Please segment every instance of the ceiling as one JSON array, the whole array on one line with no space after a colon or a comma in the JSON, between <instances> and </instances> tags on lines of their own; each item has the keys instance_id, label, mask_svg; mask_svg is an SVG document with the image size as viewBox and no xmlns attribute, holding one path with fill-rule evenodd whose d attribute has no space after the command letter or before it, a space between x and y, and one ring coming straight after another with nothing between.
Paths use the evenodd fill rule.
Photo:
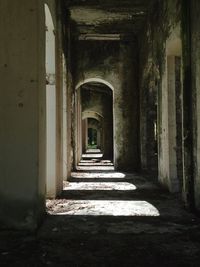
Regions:
<instances>
[{"instance_id":1,"label":"ceiling","mask_svg":"<svg viewBox=\"0 0 200 267\"><path fill-rule=\"evenodd\" d=\"M103 94L112 95L112 91L109 87L104 84L96 82L89 82L91 83L87 83L81 86L82 91L83 90L86 90L92 92L99 93Z\"/></svg>"},{"instance_id":2,"label":"ceiling","mask_svg":"<svg viewBox=\"0 0 200 267\"><path fill-rule=\"evenodd\" d=\"M141 29L144 23L147 11L149 4L154 0L65 0L66 7L69 11L71 15L71 19L77 27L79 33L82 34L137 34Z\"/></svg>"}]
</instances>

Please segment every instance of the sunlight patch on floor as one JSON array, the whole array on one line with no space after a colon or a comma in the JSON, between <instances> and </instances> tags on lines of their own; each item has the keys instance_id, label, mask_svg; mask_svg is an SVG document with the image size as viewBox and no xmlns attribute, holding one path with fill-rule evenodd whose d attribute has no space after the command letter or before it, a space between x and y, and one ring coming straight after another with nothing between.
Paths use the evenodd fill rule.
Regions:
<instances>
[{"instance_id":1,"label":"sunlight patch on floor","mask_svg":"<svg viewBox=\"0 0 200 267\"><path fill-rule=\"evenodd\" d=\"M80 166L114 166L112 165L114 164L110 163L105 162L107 163L101 162L81 162L77 165Z\"/></svg>"},{"instance_id":2,"label":"sunlight patch on floor","mask_svg":"<svg viewBox=\"0 0 200 267\"><path fill-rule=\"evenodd\" d=\"M79 171L114 171L114 166L78 166L75 168Z\"/></svg>"},{"instance_id":3,"label":"sunlight patch on floor","mask_svg":"<svg viewBox=\"0 0 200 267\"><path fill-rule=\"evenodd\" d=\"M84 154L83 153L82 158L95 158L93 159L98 158L102 158L103 156L104 155L100 153L98 154L90 153L92 154L86 153L88 154Z\"/></svg>"},{"instance_id":4,"label":"sunlight patch on floor","mask_svg":"<svg viewBox=\"0 0 200 267\"><path fill-rule=\"evenodd\" d=\"M88 149L87 148L86 153L101 153L101 150L99 149Z\"/></svg>"},{"instance_id":5,"label":"sunlight patch on floor","mask_svg":"<svg viewBox=\"0 0 200 267\"><path fill-rule=\"evenodd\" d=\"M66 191L71 190L92 190L108 191L106 190L121 191L129 191L136 190L137 188L135 185L127 182L107 182L109 183L105 182L72 182L74 183L70 183L62 190Z\"/></svg>"},{"instance_id":6,"label":"sunlight patch on floor","mask_svg":"<svg viewBox=\"0 0 200 267\"><path fill-rule=\"evenodd\" d=\"M57 206L57 211L55 210L52 215L59 215L90 216L150 216L155 217L160 216L159 211L153 205L146 201L123 201L93 200L70 200L65 203L59 204Z\"/></svg>"},{"instance_id":7,"label":"sunlight patch on floor","mask_svg":"<svg viewBox=\"0 0 200 267\"><path fill-rule=\"evenodd\" d=\"M100 159L102 160L96 159L89 159L91 160L87 159L89 160L83 160L83 159L79 162L82 163L88 163L86 164L95 163L103 163L103 164L105 163L109 163L114 164L109 160L104 160Z\"/></svg>"},{"instance_id":8,"label":"sunlight patch on floor","mask_svg":"<svg viewBox=\"0 0 200 267\"><path fill-rule=\"evenodd\" d=\"M104 173L99 172L95 173L83 172L82 173L76 172L72 172L71 175L72 178L92 178L96 179L101 178L117 178L122 179L120 178L125 178L126 175L124 173L116 172L107 172L109 173L103 172Z\"/></svg>"}]
</instances>

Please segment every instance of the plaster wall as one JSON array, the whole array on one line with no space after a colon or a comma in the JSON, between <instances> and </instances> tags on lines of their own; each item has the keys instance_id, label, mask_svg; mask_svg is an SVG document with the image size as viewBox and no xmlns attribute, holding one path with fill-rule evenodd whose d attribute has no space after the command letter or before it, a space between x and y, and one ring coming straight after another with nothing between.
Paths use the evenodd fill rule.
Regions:
<instances>
[{"instance_id":1,"label":"plaster wall","mask_svg":"<svg viewBox=\"0 0 200 267\"><path fill-rule=\"evenodd\" d=\"M0 218L1 224L10 227L31 229L36 228L45 211L45 125L46 121L45 114L45 19L43 2L34 0L21 0L19 5L18 1L4 0L0 0L0 32L1 36L0 51L0 60L1 64L0 69L1 80L0 95L0 119L1 123L0 130L0 167L1 171L0 178Z\"/></svg>"},{"instance_id":2,"label":"plaster wall","mask_svg":"<svg viewBox=\"0 0 200 267\"><path fill-rule=\"evenodd\" d=\"M164 185L169 188L170 188L169 177L170 173L169 172L169 156L170 158L169 151L169 146L168 139L169 133L168 122L169 116L168 111L169 113L168 98L168 80L167 65L167 61L166 63L165 72L162 78L161 96L161 100L159 104L160 120L159 119L160 129L160 138L159 149L158 166L159 172L158 170L159 176L159 181Z\"/></svg>"},{"instance_id":3,"label":"plaster wall","mask_svg":"<svg viewBox=\"0 0 200 267\"><path fill-rule=\"evenodd\" d=\"M190 13L191 19L191 58L192 66L191 64L192 71L191 69L192 75L192 97L193 103L192 101L193 119L193 154L194 174L194 196L195 208L200 212L200 55L199 57L200 49L200 30L199 28L200 18L199 14L200 10L200 5L199 1L193 0L191 3L191 15Z\"/></svg>"},{"instance_id":4,"label":"plaster wall","mask_svg":"<svg viewBox=\"0 0 200 267\"><path fill-rule=\"evenodd\" d=\"M54 27L56 30L57 26L57 16L56 12L57 14L57 9L56 0L43 0L44 4L48 4L47 5L50 11L53 22Z\"/></svg>"},{"instance_id":5,"label":"plaster wall","mask_svg":"<svg viewBox=\"0 0 200 267\"><path fill-rule=\"evenodd\" d=\"M161 116L161 131L160 136L161 140L160 144L159 163L159 178L160 182L172 192L176 192L179 191L179 184L177 176L177 161L176 146L177 148L176 139L176 125L177 127L176 120L176 95L175 72L175 56L167 56L166 61L166 68L164 76L162 80L163 82L162 89L162 93Z\"/></svg>"},{"instance_id":6,"label":"plaster wall","mask_svg":"<svg viewBox=\"0 0 200 267\"><path fill-rule=\"evenodd\" d=\"M71 171L73 168L74 156L73 145L74 133L72 125L73 124L75 119L74 108L75 98L74 100L75 95L73 93L73 88L74 84L73 79L71 72L71 59L72 61L71 54L70 31L70 26L65 24L63 25L65 28L65 33L63 37L65 41L64 44L63 51L64 49L65 64L65 68L64 66L65 71L63 72L64 76L63 77L65 81L64 86L66 86L66 98L62 100L67 102L66 103L66 109L65 111L67 128L66 129L67 142L66 144L67 146L62 148L67 150L67 163L66 161L67 167L67 175L66 179L70 177L71 175ZM66 48L68 48L67 50L66 52Z\"/></svg>"},{"instance_id":7,"label":"plaster wall","mask_svg":"<svg viewBox=\"0 0 200 267\"><path fill-rule=\"evenodd\" d=\"M160 132L159 155L158 161L159 171L159 178L160 182L172 192L178 192L180 189L180 182L178 176L178 160L180 161L177 154L178 148L178 142L177 137L179 129L177 129L177 114L181 112L181 104L179 107L176 105L180 102L176 99L178 87L177 80L177 71L179 71L177 67L182 67L177 65L176 55L177 56L181 57L182 53L181 36L180 27L180 23L175 26L171 27L169 36L166 41L166 49L165 53L166 55L165 62L164 75L162 81L161 93L160 114ZM180 111L176 109L179 108ZM181 139L181 136L178 137Z\"/></svg>"},{"instance_id":8,"label":"plaster wall","mask_svg":"<svg viewBox=\"0 0 200 267\"><path fill-rule=\"evenodd\" d=\"M46 88L47 102L47 152L46 156L47 158L47 197L54 198L62 192L63 184L63 179L67 178L68 167L67 160L67 152L68 147L67 140L67 102L66 65L64 64L65 60L63 53L62 21L60 2L52 1L47 1L48 6L46 14L46 62L47 84Z\"/></svg>"},{"instance_id":9,"label":"plaster wall","mask_svg":"<svg viewBox=\"0 0 200 267\"><path fill-rule=\"evenodd\" d=\"M62 30L61 9L61 5L60 7L61 2L55 0L56 8L56 17L57 25L55 37L56 45L56 153L56 168L57 172L56 181L56 196L60 195L62 191L63 187L63 179L65 178L64 173L68 167L64 160L65 154L65 150L70 149L65 146L65 139L66 135L65 134L66 128L64 128L66 115L66 111L65 109L67 100L65 96L67 97L65 93L66 87L64 76L66 73L64 62L63 52L64 48L63 41ZM71 171L70 167L69 168Z\"/></svg>"},{"instance_id":10,"label":"plaster wall","mask_svg":"<svg viewBox=\"0 0 200 267\"><path fill-rule=\"evenodd\" d=\"M74 113L75 113L74 116L75 121L74 122L74 135L75 143L73 147L74 153L74 159L75 159L73 168L76 169L76 167L80 161L82 156L82 106L81 95L80 90L76 90L74 98L75 98Z\"/></svg>"},{"instance_id":11,"label":"plaster wall","mask_svg":"<svg viewBox=\"0 0 200 267\"><path fill-rule=\"evenodd\" d=\"M47 197L51 198L56 196L56 179L57 175L56 162L56 151L57 153L56 144L56 58L55 51L56 53L55 38L55 29L49 8L45 3L45 15L46 37L46 43L45 47L46 53L46 84L47 82L46 89L46 183Z\"/></svg>"},{"instance_id":12,"label":"plaster wall","mask_svg":"<svg viewBox=\"0 0 200 267\"><path fill-rule=\"evenodd\" d=\"M64 56L62 53L62 64L63 62L62 71L63 84L62 99L62 113L63 111L62 124L63 129L62 131L63 149L63 159L62 157L63 163L63 179L66 180L67 180L68 176L68 172L70 169L71 171L70 166L68 166L68 150L70 150L70 146L68 146L68 130L67 132L68 126L68 119L67 115L68 111L67 98L67 80L66 82L67 76L67 70L66 61Z\"/></svg>"},{"instance_id":13,"label":"plaster wall","mask_svg":"<svg viewBox=\"0 0 200 267\"><path fill-rule=\"evenodd\" d=\"M158 177L162 185L173 192L178 190L177 171L177 145L176 141L177 135L176 129L177 125L177 121L176 113L180 121L180 114L181 110L177 110L176 104L181 105L180 101L176 101L176 75L175 56L181 56L181 31L180 27L181 13L181 3L178 1L170 1L157 1L153 2L149 11L147 18L147 23L144 30L145 34L141 34L140 45L140 134L141 168L151 174L158 170ZM155 131L155 122L157 123L156 132ZM179 141L179 146L182 145ZM181 134L179 130L178 134ZM155 139L155 133L157 137Z\"/></svg>"}]
</instances>

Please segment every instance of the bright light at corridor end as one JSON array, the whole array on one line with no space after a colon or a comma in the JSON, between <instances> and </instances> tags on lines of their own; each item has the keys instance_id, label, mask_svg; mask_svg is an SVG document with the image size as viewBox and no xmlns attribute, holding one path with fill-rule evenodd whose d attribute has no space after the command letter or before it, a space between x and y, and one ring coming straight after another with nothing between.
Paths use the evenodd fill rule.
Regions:
<instances>
[{"instance_id":1,"label":"bright light at corridor end","mask_svg":"<svg viewBox=\"0 0 200 267\"><path fill-rule=\"evenodd\" d=\"M147 201L122 201L94 200L70 200L66 203L58 204L57 213L55 210L52 215L63 215L86 216L125 216L132 217L130 216L137 217L139 216L144 217L156 217L160 216L158 209Z\"/></svg>"}]
</instances>

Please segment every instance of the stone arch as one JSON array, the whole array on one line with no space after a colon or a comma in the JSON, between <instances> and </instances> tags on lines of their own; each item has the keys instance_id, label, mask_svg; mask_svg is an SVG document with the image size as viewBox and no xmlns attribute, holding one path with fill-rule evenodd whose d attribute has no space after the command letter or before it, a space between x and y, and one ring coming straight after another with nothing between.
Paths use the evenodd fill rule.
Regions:
<instances>
[{"instance_id":1,"label":"stone arch","mask_svg":"<svg viewBox=\"0 0 200 267\"><path fill-rule=\"evenodd\" d=\"M111 83L110 83L107 81L101 78L90 78L86 79L82 81L81 81L76 85L75 89L77 90L83 85L87 83L95 82L104 84L108 87L114 92L114 88Z\"/></svg>"},{"instance_id":2,"label":"stone arch","mask_svg":"<svg viewBox=\"0 0 200 267\"><path fill-rule=\"evenodd\" d=\"M93 118L99 121L101 121L103 118L104 117L100 114L94 111L86 111L82 113L82 119L91 118Z\"/></svg>"}]
</instances>

